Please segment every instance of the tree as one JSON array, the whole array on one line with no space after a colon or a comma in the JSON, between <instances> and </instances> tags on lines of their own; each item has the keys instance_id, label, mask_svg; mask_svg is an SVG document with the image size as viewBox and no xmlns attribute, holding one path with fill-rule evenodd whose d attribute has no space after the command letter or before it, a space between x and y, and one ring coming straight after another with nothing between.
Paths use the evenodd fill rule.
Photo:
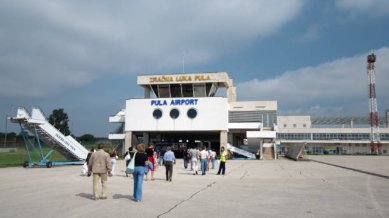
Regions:
<instances>
[{"instance_id":1,"label":"tree","mask_svg":"<svg viewBox=\"0 0 389 218\"><path fill-rule=\"evenodd\" d=\"M95 138L92 134L85 134L81 136L78 138L78 139L83 142L92 142L96 139Z\"/></svg>"},{"instance_id":2,"label":"tree","mask_svg":"<svg viewBox=\"0 0 389 218\"><path fill-rule=\"evenodd\" d=\"M49 123L51 124L62 133L67 136L68 135L70 135L70 132L68 124L69 121L67 113L65 113L63 108L58 108L60 109L54 109L52 113L49 117Z\"/></svg>"}]
</instances>

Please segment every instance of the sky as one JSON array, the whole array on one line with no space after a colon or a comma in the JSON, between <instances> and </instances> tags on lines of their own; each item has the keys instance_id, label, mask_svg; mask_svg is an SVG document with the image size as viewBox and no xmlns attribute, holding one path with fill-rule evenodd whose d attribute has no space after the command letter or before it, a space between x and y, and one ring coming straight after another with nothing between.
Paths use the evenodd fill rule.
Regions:
<instances>
[{"instance_id":1,"label":"sky","mask_svg":"<svg viewBox=\"0 0 389 218\"><path fill-rule=\"evenodd\" d=\"M70 130L76 137L87 133L104 138L119 126L108 122L109 117L125 107L125 99L142 98L144 89L136 85L137 75L183 73L182 61L184 56L185 73L208 72L227 72L237 86L237 97L238 101L257 100L276 100L278 104L278 115L343 116L367 116L369 111L368 102L366 56L372 52L378 56L375 67L378 109L382 117L389 106L389 0L243 0L212 0L202 1L194 0L180 1L169 0L153 1L149 0L137 1L128 0L98 1L52 0L54 1L0 0L0 132L20 131L16 124L7 123L6 117L16 115L16 109L21 106L30 111L33 106L39 106L48 117L54 109L61 108L68 114Z\"/></svg>"}]
</instances>

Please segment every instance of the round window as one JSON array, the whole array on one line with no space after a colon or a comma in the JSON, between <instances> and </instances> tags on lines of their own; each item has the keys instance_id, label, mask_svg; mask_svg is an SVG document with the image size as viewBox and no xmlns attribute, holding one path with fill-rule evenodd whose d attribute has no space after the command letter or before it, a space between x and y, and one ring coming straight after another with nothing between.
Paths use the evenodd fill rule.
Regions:
<instances>
[{"instance_id":1,"label":"round window","mask_svg":"<svg viewBox=\"0 0 389 218\"><path fill-rule=\"evenodd\" d=\"M193 119L197 116L197 112L196 109L192 108L188 110L187 115L189 118Z\"/></svg>"},{"instance_id":2,"label":"round window","mask_svg":"<svg viewBox=\"0 0 389 218\"><path fill-rule=\"evenodd\" d=\"M172 109L170 112L170 116L173 120L174 119L178 118L179 114L179 111L176 109Z\"/></svg>"},{"instance_id":3,"label":"round window","mask_svg":"<svg viewBox=\"0 0 389 218\"><path fill-rule=\"evenodd\" d=\"M159 109L155 109L153 112L153 117L156 119L160 119L162 116L162 111Z\"/></svg>"}]
</instances>

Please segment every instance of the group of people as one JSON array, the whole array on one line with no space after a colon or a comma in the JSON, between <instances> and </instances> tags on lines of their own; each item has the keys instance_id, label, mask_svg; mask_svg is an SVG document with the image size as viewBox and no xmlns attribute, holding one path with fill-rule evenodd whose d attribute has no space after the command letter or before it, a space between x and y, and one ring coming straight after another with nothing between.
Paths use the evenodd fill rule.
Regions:
<instances>
[{"instance_id":1,"label":"group of people","mask_svg":"<svg viewBox=\"0 0 389 218\"><path fill-rule=\"evenodd\" d=\"M203 146L200 151L197 147L193 147L187 150L186 159L187 157L187 161L186 163L184 158L184 167L187 168L187 162L190 162L190 170L195 172L192 174L196 175L198 174L199 166L200 163L200 167L202 175L205 175L207 170L208 172L211 164L211 169L215 169L216 162L217 158L217 154L215 150L216 149L209 149L207 150L205 146ZM225 175L225 164L227 157L228 156L232 154L226 151L225 151L224 147L221 147L220 159L220 163L219 168L217 175L221 175L219 174Z\"/></svg>"},{"instance_id":2,"label":"group of people","mask_svg":"<svg viewBox=\"0 0 389 218\"><path fill-rule=\"evenodd\" d=\"M103 144L99 144L97 152L93 147L87 157L86 161L88 168L88 176L93 175L93 200L105 199L107 198L106 193L107 176L113 176L117 157L116 151L114 152L110 151L109 153L105 152ZM134 161L134 172L132 173L134 182L133 196L132 200L138 202L142 200L142 189L144 177L146 174L146 180L149 180L148 174L152 175L151 176L150 180L154 180L154 171L157 166L156 155L152 144L151 143L147 149L144 143L136 145L136 150L130 147L125 158L127 167L132 158ZM166 180L171 182L173 173L173 165L177 159L169 146L163 157L165 168L166 166ZM102 185L101 194L98 190L98 183L101 182Z\"/></svg>"},{"instance_id":3,"label":"group of people","mask_svg":"<svg viewBox=\"0 0 389 218\"><path fill-rule=\"evenodd\" d=\"M130 152L133 150L131 146L129 151L130 159L134 158L134 164L135 168L133 174L134 185L133 196L134 201L138 202L142 200L143 184L144 177L146 174L146 181L149 180L149 173L151 176L150 180L154 180L154 172L157 166L157 157L154 148L153 144L150 144L146 150L145 144L141 143L136 146L136 152ZM172 181L173 165L176 159L174 155L169 146L163 157L166 170L166 181ZM129 162L125 164L128 166Z\"/></svg>"},{"instance_id":4,"label":"group of people","mask_svg":"<svg viewBox=\"0 0 389 218\"><path fill-rule=\"evenodd\" d=\"M150 180L154 180L154 171L158 164L158 154L154 150L153 144L150 144L147 149L145 144L141 143L136 146L136 148L130 147L125 157L126 165L127 167L132 158L134 162L134 170L132 174L134 182L133 192L133 196L132 200L138 202L142 200L142 190L144 177L146 174L146 180L149 180L149 173L151 177ZM99 143L97 152L93 147L87 157L88 175L89 177L93 173L93 199L107 199L106 193L107 177L114 174L117 156L116 152L111 151L108 153L104 151L104 145ZM201 151L194 147L187 151L186 157L190 158L191 170L194 171L194 175L198 174L198 160L200 160L202 176L207 172L211 163L213 169L215 168L216 156L216 150L206 150L205 146L201 148ZM167 147L163 155L159 157L159 159L162 159L166 170L166 181L172 182L173 166L176 162L176 158L174 153L171 149L171 147ZM225 162L229 154L222 146L220 156L220 163L217 175L225 175ZM98 183L101 182L102 188L101 193L98 192Z\"/></svg>"}]
</instances>

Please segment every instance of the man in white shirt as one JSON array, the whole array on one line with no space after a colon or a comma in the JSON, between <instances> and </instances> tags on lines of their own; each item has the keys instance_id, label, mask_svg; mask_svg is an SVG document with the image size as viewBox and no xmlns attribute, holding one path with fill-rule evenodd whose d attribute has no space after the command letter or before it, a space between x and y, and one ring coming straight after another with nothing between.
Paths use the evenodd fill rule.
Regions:
<instances>
[{"instance_id":1,"label":"man in white shirt","mask_svg":"<svg viewBox=\"0 0 389 218\"><path fill-rule=\"evenodd\" d=\"M200 151L201 167L202 175L205 175L207 167L208 161L208 155L209 157L207 150L206 152L205 146L203 146L201 152Z\"/></svg>"},{"instance_id":2,"label":"man in white shirt","mask_svg":"<svg viewBox=\"0 0 389 218\"><path fill-rule=\"evenodd\" d=\"M195 147L193 147L190 151L191 156L191 160L192 170L196 171L194 172L194 176L195 175L199 174L197 172L198 168L197 163L197 161L199 154L198 149Z\"/></svg>"}]
</instances>

